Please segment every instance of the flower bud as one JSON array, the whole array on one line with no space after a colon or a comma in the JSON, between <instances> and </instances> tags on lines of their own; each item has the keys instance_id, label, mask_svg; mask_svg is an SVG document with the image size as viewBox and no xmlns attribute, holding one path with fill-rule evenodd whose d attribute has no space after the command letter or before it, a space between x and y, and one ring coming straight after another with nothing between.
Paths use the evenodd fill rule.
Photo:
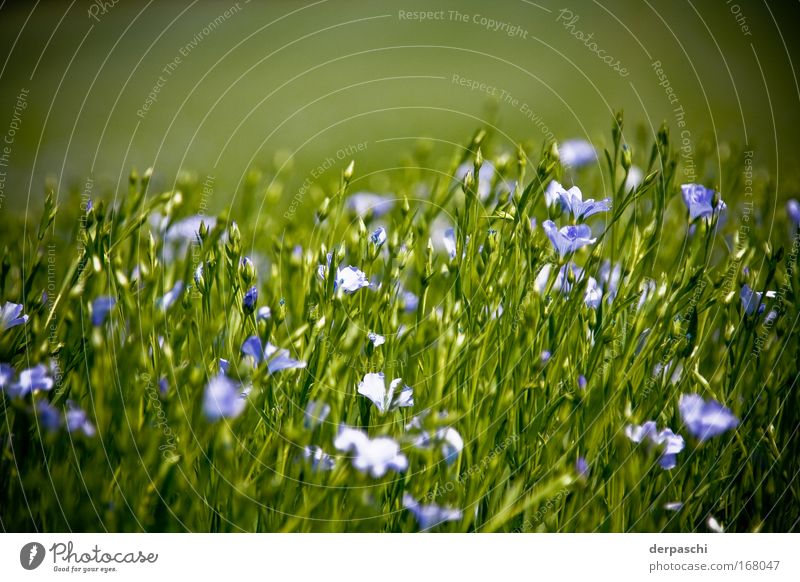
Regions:
<instances>
[{"instance_id":1,"label":"flower bud","mask_svg":"<svg viewBox=\"0 0 800 582\"><path fill-rule=\"evenodd\" d=\"M240 261L239 268L239 273L242 280L246 286L251 285L254 280L256 274L255 267L251 259L247 257L243 257Z\"/></svg>"}]
</instances>

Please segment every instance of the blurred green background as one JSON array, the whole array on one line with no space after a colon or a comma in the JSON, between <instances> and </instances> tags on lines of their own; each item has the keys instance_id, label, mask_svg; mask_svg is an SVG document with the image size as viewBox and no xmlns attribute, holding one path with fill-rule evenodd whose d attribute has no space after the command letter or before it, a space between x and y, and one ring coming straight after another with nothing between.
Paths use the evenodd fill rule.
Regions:
<instances>
[{"instance_id":1,"label":"blurred green background","mask_svg":"<svg viewBox=\"0 0 800 582\"><path fill-rule=\"evenodd\" d=\"M665 119L680 136L673 107L683 106L690 148L699 148L702 140L736 143L755 150L755 164L778 176L777 199L796 194L797 184L784 178L798 163L798 82L794 69L799 41L793 29L800 20L798 2L700 1L618 1L555 3L551 0L371 2L360 0L295 1L125 2L5 2L0 9L0 134L17 125L6 161L1 210L40 206L45 180L50 176L63 189L92 175L94 192L119 188L131 168L154 167L158 186L170 187L181 167L216 178L211 210L225 207L241 189L242 176L254 165L268 168L292 155L294 171L283 195L287 202L312 169L332 157L331 178L354 156L362 175L398 164L421 135L441 140L434 151L444 154L483 123L496 124L495 148L512 150L516 141L542 142L550 132L560 139L581 136L601 144L614 110L624 108L631 132L636 121L649 134ZM582 32L629 71L623 78L572 33ZM507 99L454 83L454 75L498 88ZM678 101L672 105L651 63L659 60ZM438 20L416 21L403 16L415 10L440 11ZM26 109L14 117L20 91L26 89ZM565 8L579 18L567 29ZM154 87L159 89L147 112L143 110ZM336 155L342 149L361 149L352 155ZM364 185L383 187L378 176ZM493 31L483 18L502 24Z\"/></svg>"}]
</instances>

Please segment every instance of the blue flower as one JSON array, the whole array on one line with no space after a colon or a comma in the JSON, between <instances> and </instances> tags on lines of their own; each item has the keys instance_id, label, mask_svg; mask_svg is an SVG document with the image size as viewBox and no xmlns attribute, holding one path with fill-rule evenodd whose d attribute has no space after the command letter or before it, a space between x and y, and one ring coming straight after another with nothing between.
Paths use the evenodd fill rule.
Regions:
<instances>
[{"instance_id":1,"label":"blue flower","mask_svg":"<svg viewBox=\"0 0 800 582\"><path fill-rule=\"evenodd\" d=\"M731 410L714 400L705 401L699 394L683 394L679 400L679 410L683 421L692 435L702 442L737 427L740 422Z\"/></svg>"},{"instance_id":2,"label":"blue flower","mask_svg":"<svg viewBox=\"0 0 800 582\"><path fill-rule=\"evenodd\" d=\"M303 455L305 459L310 460L313 471L329 471L335 469L335 459L330 455L324 452L323 449L317 446L304 446Z\"/></svg>"},{"instance_id":3,"label":"blue flower","mask_svg":"<svg viewBox=\"0 0 800 582\"><path fill-rule=\"evenodd\" d=\"M398 472L404 472L408 467L408 460L400 451L399 443L389 437L377 437L371 440L365 432L342 425L334 443L335 449L345 452L353 453L353 466L361 472L368 472L375 478L381 478L389 469Z\"/></svg>"},{"instance_id":4,"label":"blue flower","mask_svg":"<svg viewBox=\"0 0 800 582\"><path fill-rule=\"evenodd\" d=\"M387 388L383 372L377 373L367 373L358 386L358 393L370 399L378 409L381 414L402 407L409 407L414 405L412 388L404 384L399 392L395 396L395 391L402 383L402 379L398 378L394 379Z\"/></svg>"},{"instance_id":5,"label":"blue flower","mask_svg":"<svg viewBox=\"0 0 800 582\"><path fill-rule=\"evenodd\" d=\"M375 231L371 233L370 238L371 243L376 247L381 247L385 243L387 239L387 235L386 231L384 227L378 227Z\"/></svg>"},{"instance_id":6,"label":"blue flower","mask_svg":"<svg viewBox=\"0 0 800 582\"><path fill-rule=\"evenodd\" d=\"M37 415L40 425L50 432L55 432L61 427L62 421L62 414L58 409L54 407L46 400L38 400L36 407Z\"/></svg>"},{"instance_id":7,"label":"blue flower","mask_svg":"<svg viewBox=\"0 0 800 582\"><path fill-rule=\"evenodd\" d=\"M346 294L352 294L361 289L370 285L365 273L353 266L346 266L337 270L337 274L334 286L334 290L342 289Z\"/></svg>"},{"instance_id":8,"label":"blue flower","mask_svg":"<svg viewBox=\"0 0 800 582\"><path fill-rule=\"evenodd\" d=\"M741 302L746 314L750 316L754 315L757 308L759 316L764 311L766 306L762 301L763 292L754 292L747 284L743 284L740 294ZM774 298L777 294L773 291L767 291L765 295L768 298Z\"/></svg>"},{"instance_id":9,"label":"blue flower","mask_svg":"<svg viewBox=\"0 0 800 582\"><path fill-rule=\"evenodd\" d=\"M264 348L260 339L256 336L250 336L243 344L241 350L244 355L252 357L256 366L266 361L270 374L289 369L297 369L306 367L306 362L292 359L289 355L288 350L278 348L268 342Z\"/></svg>"},{"instance_id":10,"label":"blue flower","mask_svg":"<svg viewBox=\"0 0 800 582\"><path fill-rule=\"evenodd\" d=\"M166 293L163 297L158 300L157 305L163 311L167 311L180 297L184 289L184 285L182 281L177 281L171 290Z\"/></svg>"},{"instance_id":11,"label":"blue flower","mask_svg":"<svg viewBox=\"0 0 800 582\"><path fill-rule=\"evenodd\" d=\"M592 163L597 160L597 155L594 147L587 141L583 139L572 139L563 141L558 147L559 157L563 166L578 168Z\"/></svg>"},{"instance_id":12,"label":"blue flower","mask_svg":"<svg viewBox=\"0 0 800 582\"><path fill-rule=\"evenodd\" d=\"M0 390L4 390L8 387L10 387L15 373L13 368L9 364L0 363Z\"/></svg>"},{"instance_id":13,"label":"blue flower","mask_svg":"<svg viewBox=\"0 0 800 582\"><path fill-rule=\"evenodd\" d=\"M450 465L455 461L463 449L464 443L460 433L451 427L443 427L436 430L434 437L434 441L439 443L446 464Z\"/></svg>"},{"instance_id":14,"label":"blue flower","mask_svg":"<svg viewBox=\"0 0 800 582\"><path fill-rule=\"evenodd\" d=\"M569 225L558 229L553 221L548 220L543 223L543 227L547 235L554 247L562 257L567 254L575 251L587 245L593 244L597 238L591 238L592 233L590 227L584 224L576 225Z\"/></svg>"},{"instance_id":15,"label":"blue flower","mask_svg":"<svg viewBox=\"0 0 800 582\"><path fill-rule=\"evenodd\" d=\"M790 199L786 205L787 213L792 223L796 226L800 226L800 203L795 199Z\"/></svg>"},{"instance_id":16,"label":"blue flower","mask_svg":"<svg viewBox=\"0 0 800 582\"><path fill-rule=\"evenodd\" d=\"M373 346L377 347L385 343L385 337L381 335L377 334L373 332L369 332L368 337L369 341L372 342Z\"/></svg>"},{"instance_id":17,"label":"blue flower","mask_svg":"<svg viewBox=\"0 0 800 582\"><path fill-rule=\"evenodd\" d=\"M346 207L362 217L371 211L373 217L377 218L382 216L389 212L394 205L394 200L389 197L369 192L358 192L351 195L347 200Z\"/></svg>"},{"instance_id":18,"label":"blue flower","mask_svg":"<svg viewBox=\"0 0 800 582\"><path fill-rule=\"evenodd\" d=\"M721 212L726 206L720 198L715 204L715 196L718 194L713 190L698 184L683 184L681 188L683 200L689 210L691 222L700 217L710 218L716 212Z\"/></svg>"},{"instance_id":19,"label":"blue flower","mask_svg":"<svg viewBox=\"0 0 800 582\"><path fill-rule=\"evenodd\" d=\"M457 250L457 246L454 228L449 228L445 230L443 237L443 242L447 253L451 261L456 258Z\"/></svg>"},{"instance_id":20,"label":"blue flower","mask_svg":"<svg viewBox=\"0 0 800 582\"><path fill-rule=\"evenodd\" d=\"M256 286L251 286L246 292L243 299L243 309L246 314L252 314L255 309L258 298L258 291Z\"/></svg>"},{"instance_id":21,"label":"blue flower","mask_svg":"<svg viewBox=\"0 0 800 582\"><path fill-rule=\"evenodd\" d=\"M628 425L625 429L626 436L634 443L640 443L648 440L651 446L660 447L664 447L659 461L662 468L666 470L674 468L677 464L676 457L685 447L685 443L682 436L673 432L671 429L667 428L658 433L655 421L648 421L641 425Z\"/></svg>"},{"instance_id":22,"label":"blue flower","mask_svg":"<svg viewBox=\"0 0 800 582\"><path fill-rule=\"evenodd\" d=\"M417 310L419 303L419 299L417 295L409 291L403 291L401 294L403 308L405 312L413 312Z\"/></svg>"},{"instance_id":23,"label":"blue flower","mask_svg":"<svg viewBox=\"0 0 800 582\"><path fill-rule=\"evenodd\" d=\"M441 507L436 504L422 505L417 502L409 493L404 493L403 500L403 506L413 514L421 531L426 531L431 529L440 524L450 521L458 521L462 519L463 515L461 510Z\"/></svg>"},{"instance_id":24,"label":"blue flower","mask_svg":"<svg viewBox=\"0 0 800 582\"><path fill-rule=\"evenodd\" d=\"M53 388L54 382L48 375L48 369L42 364L38 364L37 366L23 371L19 374L19 378L17 382L12 384L8 390L10 396L22 398L35 391L49 391Z\"/></svg>"},{"instance_id":25,"label":"blue flower","mask_svg":"<svg viewBox=\"0 0 800 582\"><path fill-rule=\"evenodd\" d=\"M91 320L93 326L98 327L102 325L110 312L116 304L116 299L109 296L102 296L97 298L92 302L91 309Z\"/></svg>"},{"instance_id":26,"label":"blue flower","mask_svg":"<svg viewBox=\"0 0 800 582\"><path fill-rule=\"evenodd\" d=\"M589 474L589 465L584 457L577 457L575 465L575 469L578 476L585 479Z\"/></svg>"},{"instance_id":27,"label":"blue flower","mask_svg":"<svg viewBox=\"0 0 800 582\"><path fill-rule=\"evenodd\" d=\"M211 379L205 389L203 404L203 410L207 419L213 421L223 418L234 418L240 415L243 411L246 405L246 401L242 394L242 390L240 386L223 374L219 374Z\"/></svg>"},{"instance_id":28,"label":"blue flower","mask_svg":"<svg viewBox=\"0 0 800 582\"><path fill-rule=\"evenodd\" d=\"M555 180L550 182L545 192L545 198L548 206L558 203L562 209L569 211L576 219L587 218L597 213L610 211L611 206L611 201L609 197L599 201L592 199L583 200L581 190L575 185L568 190L564 189L562 185Z\"/></svg>"},{"instance_id":29,"label":"blue flower","mask_svg":"<svg viewBox=\"0 0 800 582\"><path fill-rule=\"evenodd\" d=\"M0 310L0 331L6 330L24 324L29 320L28 315L22 314L23 306L24 305L6 302Z\"/></svg>"},{"instance_id":30,"label":"blue flower","mask_svg":"<svg viewBox=\"0 0 800 582\"><path fill-rule=\"evenodd\" d=\"M331 408L329 405L323 402L311 400L307 404L304 415L304 427L309 430L312 430L322 423L329 415Z\"/></svg>"},{"instance_id":31,"label":"blue flower","mask_svg":"<svg viewBox=\"0 0 800 582\"><path fill-rule=\"evenodd\" d=\"M72 401L68 401L68 409L66 413L66 419L67 431L72 432L81 431L86 437L92 437L96 434L96 430L94 426L90 421L86 412L80 408Z\"/></svg>"},{"instance_id":32,"label":"blue flower","mask_svg":"<svg viewBox=\"0 0 800 582\"><path fill-rule=\"evenodd\" d=\"M607 302L611 303L618 293L621 276L621 267L620 263L616 263L612 269L610 261L604 260L599 270L599 278L607 297Z\"/></svg>"}]
</instances>

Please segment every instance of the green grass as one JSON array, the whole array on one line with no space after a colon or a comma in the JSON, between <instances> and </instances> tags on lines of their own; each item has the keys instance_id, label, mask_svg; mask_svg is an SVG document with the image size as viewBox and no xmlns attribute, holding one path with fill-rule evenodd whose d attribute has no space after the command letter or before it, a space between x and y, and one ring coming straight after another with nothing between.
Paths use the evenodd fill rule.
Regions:
<instances>
[{"instance_id":1,"label":"green grass","mask_svg":"<svg viewBox=\"0 0 800 582\"><path fill-rule=\"evenodd\" d=\"M268 169L250 172L242 200L219 217L201 242L168 261L154 214L172 224L203 209L203 180L186 173L170 192L153 191L148 177L132 173L127 191L111 193L84 215L79 192L49 193L42 220L5 221L1 299L24 304L29 322L0 333L0 360L20 371L39 363L57 362L56 386L21 399L1 399L0 522L4 530L87 531L416 531L419 527L402 502L404 493L463 511L463 518L440 525L436 531L706 531L710 515L731 531L795 531L798 526L798 446L797 235L779 207L775 221L765 208L746 209L744 152L729 152L719 174L716 155L694 158L697 181L720 191L729 208L724 220L690 222L679 192L684 170L666 132L633 146L633 161L647 176L637 188L625 188L621 126L616 123L600 163L575 172L563 169L546 143L541 151L501 152L483 130L454 152L451 165L431 166L421 147L389 180L396 202L390 214L364 222L344 205L349 195L360 188L359 172L308 191L291 217L282 215L293 192L281 192L282 176ZM574 260L596 279L603 259L622 264L617 298L591 310L583 301L585 281L576 282L568 297L554 290L555 268L543 294L533 283L545 263L562 264L540 226L549 214L561 226L568 219L545 206L543 188L553 178L580 185L586 197L612 197L613 211L588 219L599 241L575 253ZM360 472L332 445L341 423L399 440L409 468L377 478ZM677 409L680 394L695 392L724 403L741 421L739 427L700 444L688 435ZM229 377L253 387L240 416L212 422L203 413L204 388L218 372L220 357L230 361ZM683 434L687 443L672 471L658 467L659 452L629 442L624 426L651 420ZM366 372L382 370L414 388L414 406L381 414L356 388ZM460 162L474 163L479 150L517 190L481 204L474 190L451 179ZM438 449L421 450L412 446L406 424L426 409L425 428L455 427L465 447L449 466ZM43 398L61 409L69 399L88 412L98 434L46 430L30 409ZM269 374L265 366L254 369L239 353L244 339L255 334L308 363L306 368ZM317 277L328 251L333 254L329 274L339 265L355 265L382 286L348 295L333 291L334 276ZM746 316L738 295L744 282L756 290L780 290L779 298L765 300L779 315L768 329L762 316ZM238 267L244 255L257 265L258 306L270 306L272 317L261 321L241 307L246 284ZM301 453L308 444L337 457L333 471L315 471ZM90 304L104 294L118 299L105 325L92 327ZM331 405L327 421L309 431L303 413L310 399ZM456 226L458 249L452 262L440 246L442 220ZM192 287L165 314L157 302L179 280ZM386 225L389 240L378 253L367 238L378 223ZM753 186L756 201L773 190L771 179L756 171ZM417 310L406 311L401 288L419 296ZM387 336L379 348L368 343L369 330ZM202 290L194 287L197 262L204 264ZM578 456L590 463L588 476L575 471ZM656 288L640 306L645 281L653 280ZM656 365L670 362L670 372L654 375ZM666 502L683 502L679 512L664 509ZM669 375L679 366L684 371L674 384Z\"/></svg>"}]
</instances>

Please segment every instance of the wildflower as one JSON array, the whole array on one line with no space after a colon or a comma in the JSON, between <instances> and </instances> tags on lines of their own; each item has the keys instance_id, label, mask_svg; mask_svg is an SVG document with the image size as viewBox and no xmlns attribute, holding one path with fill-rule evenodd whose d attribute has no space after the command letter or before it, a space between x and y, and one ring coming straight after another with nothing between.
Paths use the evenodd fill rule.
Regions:
<instances>
[{"instance_id":1,"label":"wildflower","mask_svg":"<svg viewBox=\"0 0 800 582\"><path fill-rule=\"evenodd\" d=\"M6 330L24 324L29 320L28 315L22 313L23 305L9 302L6 302L0 310L0 331Z\"/></svg>"},{"instance_id":2,"label":"wildflower","mask_svg":"<svg viewBox=\"0 0 800 582\"><path fill-rule=\"evenodd\" d=\"M384 227L380 227L370 234L370 241L375 247L379 248L385 243L387 239L387 235L386 231Z\"/></svg>"},{"instance_id":3,"label":"wildflower","mask_svg":"<svg viewBox=\"0 0 800 582\"><path fill-rule=\"evenodd\" d=\"M653 446L663 446L663 450L660 459L660 464L663 469L668 470L674 468L677 463L676 458L678 453L684 449L685 443L682 436L673 432L670 428L666 428L658 433L655 421L648 421L641 425L628 425L625 429L625 434L633 443L640 443L646 440Z\"/></svg>"},{"instance_id":4,"label":"wildflower","mask_svg":"<svg viewBox=\"0 0 800 582\"><path fill-rule=\"evenodd\" d=\"M460 434L453 427L441 427L435 432L434 439L440 444L442 453L446 464L450 465L455 461L463 449L464 443Z\"/></svg>"},{"instance_id":5,"label":"wildflower","mask_svg":"<svg viewBox=\"0 0 800 582\"><path fill-rule=\"evenodd\" d=\"M579 477L584 478L588 477L589 473L589 465L584 457L577 457L575 465L575 470Z\"/></svg>"},{"instance_id":6,"label":"wildflower","mask_svg":"<svg viewBox=\"0 0 800 582\"><path fill-rule=\"evenodd\" d=\"M323 449L317 446L305 446L303 452L304 459L310 460L313 471L327 471L332 470L335 466L335 459L330 455L324 452Z\"/></svg>"},{"instance_id":7,"label":"wildflower","mask_svg":"<svg viewBox=\"0 0 800 582\"><path fill-rule=\"evenodd\" d=\"M59 410L54 407L46 400L38 400L36 407L36 411L39 422L44 428L50 432L55 432L61 427L62 421L62 416Z\"/></svg>"},{"instance_id":8,"label":"wildflower","mask_svg":"<svg viewBox=\"0 0 800 582\"><path fill-rule=\"evenodd\" d=\"M463 515L461 510L441 507L437 504L421 505L409 493L405 493L403 497L403 506L413 514L421 531L425 531L431 529L436 526L449 521L457 521L462 519Z\"/></svg>"},{"instance_id":9,"label":"wildflower","mask_svg":"<svg viewBox=\"0 0 800 582\"><path fill-rule=\"evenodd\" d=\"M790 219L795 226L800 226L800 203L795 199L790 199L786 205L787 213Z\"/></svg>"},{"instance_id":10,"label":"wildflower","mask_svg":"<svg viewBox=\"0 0 800 582\"><path fill-rule=\"evenodd\" d=\"M699 394L684 394L680 397L678 406L683 421L691 434L702 442L737 427L740 422L731 410L714 400L705 401Z\"/></svg>"},{"instance_id":11,"label":"wildflower","mask_svg":"<svg viewBox=\"0 0 800 582\"><path fill-rule=\"evenodd\" d=\"M582 374L578 376L578 386L581 390L585 390L587 386L587 381L586 377Z\"/></svg>"},{"instance_id":12,"label":"wildflower","mask_svg":"<svg viewBox=\"0 0 800 582\"><path fill-rule=\"evenodd\" d=\"M710 515L707 520L707 525L710 530L716 533L724 533L724 529L722 525L718 521L715 517Z\"/></svg>"},{"instance_id":13,"label":"wildflower","mask_svg":"<svg viewBox=\"0 0 800 582\"><path fill-rule=\"evenodd\" d=\"M166 232L164 236L165 241L169 243L175 242L198 241L201 227L202 224L209 229L213 229L216 225L216 219L213 217L207 217L203 215L193 215L173 224Z\"/></svg>"},{"instance_id":14,"label":"wildflower","mask_svg":"<svg viewBox=\"0 0 800 582\"><path fill-rule=\"evenodd\" d=\"M388 411L394 410L401 407L409 407L414 405L412 388L406 385L402 387L395 397L395 391L402 382L402 378L397 378L392 381L387 389L383 372L378 373L367 373L358 386L358 393L370 399L382 414Z\"/></svg>"},{"instance_id":15,"label":"wildflower","mask_svg":"<svg viewBox=\"0 0 800 582\"><path fill-rule=\"evenodd\" d=\"M334 288L336 290L341 288L346 294L352 294L361 289L370 285L365 273L353 266L348 266L337 269L337 275Z\"/></svg>"},{"instance_id":16,"label":"wildflower","mask_svg":"<svg viewBox=\"0 0 800 582\"><path fill-rule=\"evenodd\" d=\"M625 184L625 188L628 190L632 190L638 187L641 183L644 177L644 173L639 167L635 166L631 166L628 172Z\"/></svg>"},{"instance_id":17,"label":"wildflower","mask_svg":"<svg viewBox=\"0 0 800 582\"><path fill-rule=\"evenodd\" d=\"M385 337L381 335L377 334L373 332L369 332L368 337L369 341L374 345L372 346L377 347L385 343Z\"/></svg>"},{"instance_id":18,"label":"wildflower","mask_svg":"<svg viewBox=\"0 0 800 582\"><path fill-rule=\"evenodd\" d=\"M207 419L213 421L223 418L234 418L240 415L246 406L246 402L242 395L241 388L226 376L221 373L210 380L205 389L203 404L203 410Z\"/></svg>"},{"instance_id":19,"label":"wildflower","mask_svg":"<svg viewBox=\"0 0 800 582\"><path fill-rule=\"evenodd\" d=\"M268 342L264 348L260 339L255 336L251 336L243 342L241 350L244 355L252 357L256 366L266 361L270 374L289 369L300 369L306 367L306 362L292 359L289 355L288 349L280 349Z\"/></svg>"},{"instance_id":20,"label":"wildflower","mask_svg":"<svg viewBox=\"0 0 800 582\"><path fill-rule=\"evenodd\" d=\"M558 147L558 152L561 163L565 166L577 168L593 163L597 160L597 155L594 147L587 141L583 139L572 139L561 142Z\"/></svg>"},{"instance_id":21,"label":"wildflower","mask_svg":"<svg viewBox=\"0 0 800 582\"><path fill-rule=\"evenodd\" d=\"M595 279L590 276L587 283L587 288L584 299L585 306L595 309L599 306L602 300L602 293Z\"/></svg>"},{"instance_id":22,"label":"wildflower","mask_svg":"<svg viewBox=\"0 0 800 582\"><path fill-rule=\"evenodd\" d=\"M389 212L394 205L394 200L385 196L369 192L358 192L351 195L347 200L346 207L360 216L364 216L371 211L373 217L377 218L382 216Z\"/></svg>"},{"instance_id":23,"label":"wildflower","mask_svg":"<svg viewBox=\"0 0 800 582\"><path fill-rule=\"evenodd\" d=\"M320 401L311 400L307 404L304 415L304 427L309 430L312 430L323 422L328 416L331 409L330 405Z\"/></svg>"},{"instance_id":24,"label":"wildflower","mask_svg":"<svg viewBox=\"0 0 800 582\"><path fill-rule=\"evenodd\" d=\"M718 198L717 192L704 186L697 184L683 184L681 188L683 200L689 210L691 222L700 217L711 218L714 212L720 213L726 206L722 200Z\"/></svg>"},{"instance_id":25,"label":"wildflower","mask_svg":"<svg viewBox=\"0 0 800 582\"><path fill-rule=\"evenodd\" d=\"M247 291L244 296L243 301L243 311L247 314L252 314L255 309L258 297L258 291L256 287L252 285Z\"/></svg>"},{"instance_id":26,"label":"wildflower","mask_svg":"<svg viewBox=\"0 0 800 582\"><path fill-rule=\"evenodd\" d=\"M419 299L417 295L409 291L404 291L401 293L402 303L405 312L413 312L417 310L419 303Z\"/></svg>"},{"instance_id":27,"label":"wildflower","mask_svg":"<svg viewBox=\"0 0 800 582\"><path fill-rule=\"evenodd\" d=\"M166 293L163 297L158 300L157 305L163 311L167 311L180 297L184 289L184 285L182 281L177 281L171 290Z\"/></svg>"},{"instance_id":28,"label":"wildflower","mask_svg":"<svg viewBox=\"0 0 800 582\"><path fill-rule=\"evenodd\" d=\"M42 364L38 364L37 366L23 371L19 374L19 378L17 382L11 385L9 391L10 395L17 397L24 397L28 394L37 391L49 391L53 388L54 382L48 375L48 369Z\"/></svg>"},{"instance_id":29,"label":"wildflower","mask_svg":"<svg viewBox=\"0 0 800 582\"><path fill-rule=\"evenodd\" d=\"M92 325L96 327L101 326L105 321L109 313L114 307L116 303L116 299L109 296L102 296L95 299L92 304L91 314Z\"/></svg>"},{"instance_id":30,"label":"wildflower","mask_svg":"<svg viewBox=\"0 0 800 582\"><path fill-rule=\"evenodd\" d=\"M592 233L590 227L584 224L576 225L569 225L558 229L553 221L548 220L543 223L543 227L547 235L554 247L562 257L567 254L575 251L587 245L592 244L596 241L596 238L591 238Z\"/></svg>"},{"instance_id":31,"label":"wildflower","mask_svg":"<svg viewBox=\"0 0 800 582\"><path fill-rule=\"evenodd\" d=\"M613 269L610 261L604 260L599 270L599 280L601 283L607 297L607 302L611 303L618 293L621 276L621 265L618 263L614 264Z\"/></svg>"},{"instance_id":32,"label":"wildflower","mask_svg":"<svg viewBox=\"0 0 800 582\"><path fill-rule=\"evenodd\" d=\"M10 386L13 379L14 373L14 369L10 365L6 364L0 364L0 390L6 389L6 387Z\"/></svg>"},{"instance_id":33,"label":"wildflower","mask_svg":"<svg viewBox=\"0 0 800 582\"><path fill-rule=\"evenodd\" d=\"M326 253L326 265L318 265L317 269L317 273L318 277L324 281L327 277L328 269L332 261L332 253Z\"/></svg>"},{"instance_id":34,"label":"wildflower","mask_svg":"<svg viewBox=\"0 0 800 582\"><path fill-rule=\"evenodd\" d=\"M455 232L453 228L449 228L444 232L443 239L445 249L451 261L456 258L457 250Z\"/></svg>"},{"instance_id":35,"label":"wildflower","mask_svg":"<svg viewBox=\"0 0 800 582\"><path fill-rule=\"evenodd\" d=\"M677 512L678 511L683 508L683 503L681 502L669 502L663 505L665 510Z\"/></svg>"},{"instance_id":36,"label":"wildflower","mask_svg":"<svg viewBox=\"0 0 800 582\"><path fill-rule=\"evenodd\" d=\"M575 185L568 190L564 189L562 185L556 181L551 181L545 192L545 198L548 206L558 203L562 209L569 211L576 219L587 218L597 213L610 211L611 205L611 201L609 197L599 201L592 199L583 200L581 190Z\"/></svg>"},{"instance_id":37,"label":"wildflower","mask_svg":"<svg viewBox=\"0 0 800 582\"><path fill-rule=\"evenodd\" d=\"M550 359L552 355L550 351L548 350L543 350L540 355L540 360L542 364L543 364L547 363Z\"/></svg>"},{"instance_id":38,"label":"wildflower","mask_svg":"<svg viewBox=\"0 0 800 582\"><path fill-rule=\"evenodd\" d=\"M255 279L256 273L254 264L252 260L248 257L242 257L240 260L239 269L239 273L245 285L250 285Z\"/></svg>"},{"instance_id":39,"label":"wildflower","mask_svg":"<svg viewBox=\"0 0 800 582\"><path fill-rule=\"evenodd\" d=\"M746 314L750 316L754 315L757 308L759 316L764 311L765 307L761 297L765 295L768 298L775 298L777 294L773 291L768 291L765 293L753 291L747 284L744 284L740 292L740 298Z\"/></svg>"},{"instance_id":40,"label":"wildflower","mask_svg":"<svg viewBox=\"0 0 800 582\"><path fill-rule=\"evenodd\" d=\"M398 443L390 437L377 437L371 440L366 433L360 430L351 428L343 425L334 441L334 446L340 451L353 453L353 466L362 473L367 472L376 478L380 478L390 469L400 473L408 468L408 460L400 451Z\"/></svg>"},{"instance_id":41,"label":"wildflower","mask_svg":"<svg viewBox=\"0 0 800 582\"><path fill-rule=\"evenodd\" d=\"M80 408L72 401L68 401L68 409L66 413L66 424L68 432L75 432L79 431L88 437L92 437L96 434L96 430L94 426L90 421L86 412Z\"/></svg>"},{"instance_id":42,"label":"wildflower","mask_svg":"<svg viewBox=\"0 0 800 582\"><path fill-rule=\"evenodd\" d=\"M257 310L256 315L256 319L259 321L266 320L271 318L271 311L270 307L266 306L262 306Z\"/></svg>"}]
</instances>

